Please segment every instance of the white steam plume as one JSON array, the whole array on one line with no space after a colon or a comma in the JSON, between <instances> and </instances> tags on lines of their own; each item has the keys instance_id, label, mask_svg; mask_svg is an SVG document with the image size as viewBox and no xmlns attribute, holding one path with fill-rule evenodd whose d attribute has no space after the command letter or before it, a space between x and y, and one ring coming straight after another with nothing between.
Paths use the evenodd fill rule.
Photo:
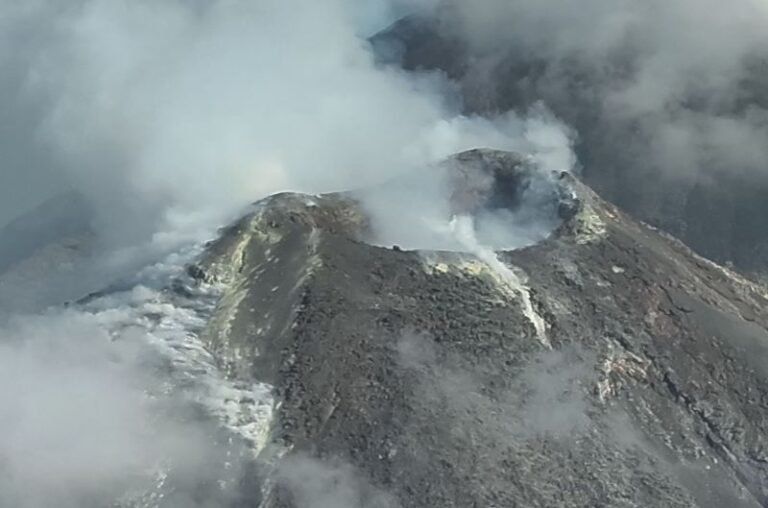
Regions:
<instances>
[{"instance_id":1,"label":"white steam plume","mask_svg":"<svg viewBox=\"0 0 768 508\"><path fill-rule=\"evenodd\" d=\"M215 220L245 203L277 190L326 191L361 185L386 178L394 172L416 168L454 152L484 144L509 145L510 135L502 125L458 117L444 97L450 87L438 76L409 77L394 69L377 67L363 35L374 25L375 12L396 13L425 6L423 2L400 2L336 0L320 3L307 0L214 1L80 0L63 7L59 2L39 1L25 7L3 6L6 26L26 25L33 35L11 39L0 53L0 64L23 74L20 96L46 105L38 119L39 134L65 169L67 180L97 203L98 217L115 236L144 229L190 226L164 223L190 214L212 214ZM34 40L21 65L12 58L16 41ZM146 228L136 228L137 216Z\"/></svg>"},{"instance_id":2,"label":"white steam plume","mask_svg":"<svg viewBox=\"0 0 768 508\"><path fill-rule=\"evenodd\" d=\"M277 190L322 191L355 188L390 179L395 173L415 171L456 151L482 146L540 151L560 165L570 162L569 136L555 121L519 119L513 115L488 120L460 117L454 108L450 85L439 75L412 77L392 68L377 67L364 36L405 10L429 7L429 1L285 0L37 0L20 2L0 0L0 111L8 113L0 133L0 146L8 150L0 170L0 198L14 196L0 214L13 214L65 186L73 187L90 200L98 233L106 242L123 244L120 255L81 266L69 281L99 269L114 274L124 258L133 263L147 254L135 246L151 238L162 252L191 237L197 241L244 205ZM169 456L193 469L191 482L209 480L196 455L208 456L209 450L192 450L195 460L187 459L174 436L181 435L185 444L202 441L195 434L210 430L194 424L175 426L150 409L143 397L144 385L155 381L133 358L107 360L122 349L104 329L123 326L121 321L93 322L93 315L72 311L49 317L27 317L19 324L0 327L3 417L0 421L0 464L8 482L0 500L24 508L86 506L130 485L121 484L127 474L141 475L160 458ZM125 340L144 343L151 332L135 326ZM154 434L145 432L151 418L162 418ZM158 317L137 316L142 327ZM539 134L526 137L527 128Z\"/></svg>"},{"instance_id":3,"label":"white steam plume","mask_svg":"<svg viewBox=\"0 0 768 508\"><path fill-rule=\"evenodd\" d=\"M223 476L216 461L222 451L213 441L213 426L168 412L176 405L161 392L163 378L147 366L146 362L159 363L139 335L139 329L125 328L118 337L110 337L104 326L109 316L67 311L42 316L18 318L0 327L0 383L0 505L27 508L110 506L119 498L138 498L157 490L155 496L167 497L160 506L172 508L198 508L215 506L189 500L177 501L185 492L180 483L172 486L182 491L177 495L162 490L170 483L169 471L194 487ZM237 475L235 460L228 474ZM124 309L115 309L114 313L125 313Z\"/></svg>"},{"instance_id":4,"label":"white steam plume","mask_svg":"<svg viewBox=\"0 0 768 508\"><path fill-rule=\"evenodd\" d=\"M576 105L577 114L602 118L605 143L643 144L641 167L660 167L668 177L699 177L707 171L736 171L768 173L768 122L761 82L768 53L768 3L762 0L738 0L726 3L709 0L584 0L447 0L443 1L444 29L466 41L474 58L488 61L514 54L517 59L548 68L537 92L561 102L566 109L570 100L590 100ZM624 139L617 141L609 130L627 121ZM530 80L530 76L521 75L507 79ZM579 65L587 77L579 80Z\"/></svg>"}]
</instances>

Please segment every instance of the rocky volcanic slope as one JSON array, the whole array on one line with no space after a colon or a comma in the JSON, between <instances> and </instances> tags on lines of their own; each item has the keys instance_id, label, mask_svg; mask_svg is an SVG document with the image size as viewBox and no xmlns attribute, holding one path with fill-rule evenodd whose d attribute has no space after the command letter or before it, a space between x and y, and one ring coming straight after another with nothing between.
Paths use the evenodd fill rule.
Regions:
<instances>
[{"instance_id":1,"label":"rocky volcanic slope","mask_svg":"<svg viewBox=\"0 0 768 508\"><path fill-rule=\"evenodd\" d=\"M549 238L528 248L500 253L498 259L456 252L418 252L370 245L370 223L353 196L280 194L263 201L255 212L228 228L189 271L197 280L220 283L226 289L203 338L230 378L272 384L277 402L271 437L261 453L266 481L259 507L321 506L340 476L307 477L307 461L354 472L356 487L344 486L349 505L371 507L768 507L768 295L763 288L694 254L680 242L628 217L572 176L563 173L553 185L563 223ZM500 181L512 173L525 186L518 158L499 152L475 151L459 156L459 166L478 167Z\"/></svg>"}]
</instances>

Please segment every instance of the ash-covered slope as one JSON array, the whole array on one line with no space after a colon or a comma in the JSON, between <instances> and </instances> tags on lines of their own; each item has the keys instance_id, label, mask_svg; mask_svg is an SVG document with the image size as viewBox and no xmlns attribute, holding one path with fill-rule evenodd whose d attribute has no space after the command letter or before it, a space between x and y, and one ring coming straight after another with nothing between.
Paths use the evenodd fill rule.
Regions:
<instances>
[{"instance_id":1,"label":"ash-covered slope","mask_svg":"<svg viewBox=\"0 0 768 508\"><path fill-rule=\"evenodd\" d=\"M762 288L692 253L682 243L628 217L567 173L553 179L552 194L563 222L549 238L529 247L496 255L467 241L467 252L408 251L369 244L370 221L354 196L277 194L261 203L258 210L225 231L190 272L197 279L225 284L225 292L204 335L210 349L231 378L272 384L277 402L271 438L261 453L269 477L262 506L543 507L747 507L768 506L768 310L768 293ZM495 152L477 151L460 155L458 166L486 168L486 175L520 174L520 158ZM472 199L486 207L488 192L480 192Z\"/></svg>"}]
</instances>

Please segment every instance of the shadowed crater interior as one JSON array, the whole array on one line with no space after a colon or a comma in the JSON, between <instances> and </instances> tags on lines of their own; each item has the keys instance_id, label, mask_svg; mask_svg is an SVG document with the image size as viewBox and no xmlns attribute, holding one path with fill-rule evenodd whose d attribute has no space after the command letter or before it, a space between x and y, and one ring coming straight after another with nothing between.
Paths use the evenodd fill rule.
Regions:
<instances>
[{"instance_id":1,"label":"shadowed crater interior","mask_svg":"<svg viewBox=\"0 0 768 508\"><path fill-rule=\"evenodd\" d=\"M472 237L469 243L499 250L519 249L536 243L547 237L574 213L575 207L570 193L556 175L542 170L533 158L518 153L476 149L459 154L436 166L413 172L378 187L357 193L372 222L368 240L373 244L385 246L396 245L404 249L429 250L468 251L467 234Z\"/></svg>"}]
</instances>

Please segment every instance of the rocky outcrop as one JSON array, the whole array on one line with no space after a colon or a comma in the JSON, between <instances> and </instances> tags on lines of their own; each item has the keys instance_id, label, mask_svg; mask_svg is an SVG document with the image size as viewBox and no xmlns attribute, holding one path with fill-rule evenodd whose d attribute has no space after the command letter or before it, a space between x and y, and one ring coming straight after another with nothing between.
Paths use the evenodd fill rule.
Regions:
<instances>
[{"instance_id":1,"label":"rocky outcrop","mask_svg":"<svg viewBox=\"0 0 768 508\"><path fill-rule=\"evenodd\" d=\"M676 507L768 506L768 330L767 290L697 255L675 239L627 216L568 173L552 177L553 199L563 222L547 239L529 247L488 256L486 251L412 251L371 245L368 218L355 196L280 194L259 203L257 210L226 230L189 271L197 280L219 283L225 290L203 337L228 377L271 384L277 401L271 435L260 451L264 479L262 507L316 506L307 500L334 499L334 506L468 507L536 507L653 506ZM497 152L476 151L457 157L459 168L502 166L492 175L519 174L521 158Z\"/></svg>"}]
</instances>

